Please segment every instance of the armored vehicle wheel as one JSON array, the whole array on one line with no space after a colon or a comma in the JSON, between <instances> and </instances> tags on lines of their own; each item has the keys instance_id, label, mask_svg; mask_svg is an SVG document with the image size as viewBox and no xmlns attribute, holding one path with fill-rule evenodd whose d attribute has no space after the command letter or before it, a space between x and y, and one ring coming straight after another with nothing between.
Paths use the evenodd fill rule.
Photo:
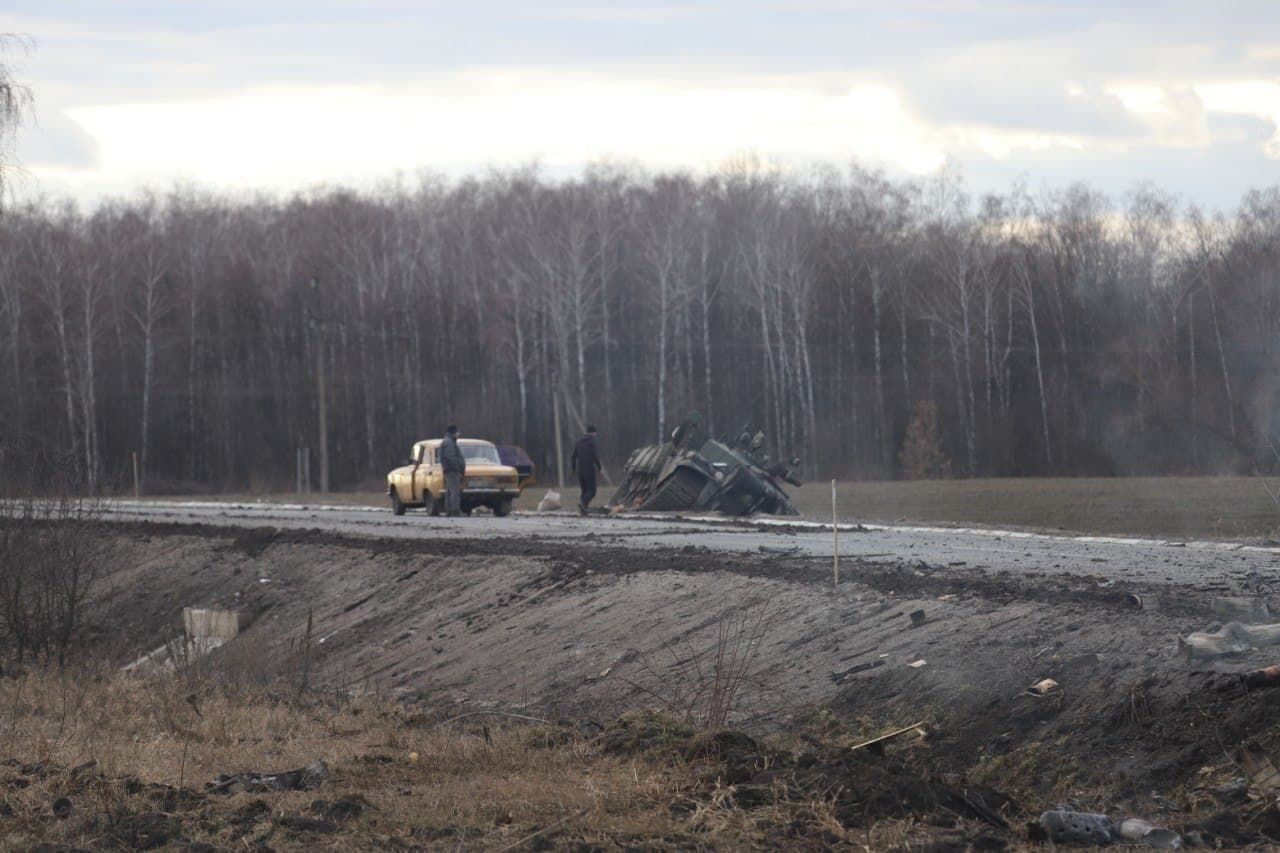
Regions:
<instances>
[{"instance_id":1,"label":"armored vehicle wheel","mask_svg":"<svg viewBox=\"0 0 1280 853\"><path fill-rule=\"evenodd\" d=\"M652 496L640 508L648 511L686 510L695 508L695 503L706 483L706 478L694 469L683 466L676 469L666 480L659 484Z\"/></svg>"},{"instance_id":2,"label":"armored vehicle wheel","mask_svg":"<svg viewBox=\"0 0 1280 853\"><path fill-rule=\"evenodd\" d=\"M390 495L393 513L395 516L402 516L405 514L406 508L399 496L397 489L393 488Z\"/></svg>"}]
</instances>

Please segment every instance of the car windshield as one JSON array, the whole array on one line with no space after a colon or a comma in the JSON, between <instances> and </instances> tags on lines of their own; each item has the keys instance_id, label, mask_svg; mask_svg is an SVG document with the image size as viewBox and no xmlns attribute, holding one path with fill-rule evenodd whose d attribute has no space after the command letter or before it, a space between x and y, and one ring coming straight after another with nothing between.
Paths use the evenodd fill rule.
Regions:
<instances>
[{"instance_id":1,"label":"car windshield","mask_svg":"<svg viewBox=\"0 0 1280 853\"><path fill-rule=\"evenodd\" d=\"M501 465L497 449L490 444L459 444L461 449L468 463Z\"/></svg>"}]
</instances>

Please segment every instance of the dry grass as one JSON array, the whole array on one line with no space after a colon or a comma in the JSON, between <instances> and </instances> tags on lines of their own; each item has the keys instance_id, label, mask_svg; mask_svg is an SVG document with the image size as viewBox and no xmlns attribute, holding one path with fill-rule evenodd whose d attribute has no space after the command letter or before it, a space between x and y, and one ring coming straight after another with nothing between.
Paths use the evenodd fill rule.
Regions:
<instances>
[{"instance_id":1,"label":"dry grass","mask_svg":"<svg viewBox=\"0 0 1280 853\"><path fill-rule=\"evenodd\" d=\"M514 722L495 714L446 719L445 711L401 704L383 696L277 693L269 686L240 684L206 672L137 676L100 668L38 671L0 681L0 849L27 849L40 843L94 849L158 845L291 848L416 847L484 850L550 847L763 848L781 843L811 849L847 838L827 800L780 801L741 807L716 761L682 752L690 730L647 715L625 717L622 739L561 724ZM328 764L331 779L318 790L221 794L205 790L219 774L295 769L318 759ZM361 814L333 819L326 806L339 801L365 804ZM673 737L640 742L667 724ZM60 798L70 800L70 814L55 816Z\"/></svg>"},{"instance_id":2,"label":"dry grass","mask_svg":"<svg viewBox=\"0 0 1280 853\"><path fill-rule=\"evenodd\" d=\"M271 834L271 845L430 844L448 839L469 848L500 848L538 832L605 843L695 832L687 821L674 819L668 807L688 782L688 770L665 761L603 755L589 740L564 729L537 725L514 727L483 719L441 726L429 716L379 697L282 699L265 689L225 689L210 681L195 686L179 676L141 678L97 671L34 673L0 682L0 798L15 813L2 846L19 848L40 842L101 847L124 816L167 811L181 820L182 840L230 846ZM204 784L223 773L290 770L320 758L329 765L333 780L322 790L222 796L201 794ZM349 794L365 796L371 806L363 816L333 833L296 833L278 823L280 816L307 816L312 802ZM67 819L52 818L52 803L66 795L74 805ZM261 798L267 806L253 821L237 820ZM175 802L175 788L193 792Z\"/></svg>"}]
</instances>

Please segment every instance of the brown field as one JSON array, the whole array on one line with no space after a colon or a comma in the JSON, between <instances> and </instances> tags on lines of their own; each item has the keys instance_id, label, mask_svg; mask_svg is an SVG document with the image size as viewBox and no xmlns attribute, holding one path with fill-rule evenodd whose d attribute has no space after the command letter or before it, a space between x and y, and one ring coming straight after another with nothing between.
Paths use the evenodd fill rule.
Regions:
<instances>
[{"instance_id":1,"label":"brown field","mask_svg":"<svg viewBox=\"0 0 1280 853\"><path fill-rule=\"evenodd\" d=\"M960 479L941 481L840 481L837 490L837 511L842 521L856 521L1025 528L1037 530L1186 539L1280 539L1280 507L1269 497L1266 486L1280 486L1280 482L1246 477L1169 477L1155 478ZM366 492L335 492L331 494L303 496L291 493L263 495L226 495L215 499L282 502L308 502L341 505L384 505L384 495ZM829 483L811 483L788 490L804 517L825 521L832 515ZM539 486L528 490L516 504L517 511L534 511L547 487ZM577 488L569 487L563 491L563 506L570 509L576 504ZM603 486L595 504L602 505L612 493L612 487Z\"/></svg>"},{"instance_id":2,"label":"brown field","mask_svg":"<svg viewBox=\"0 0 1280 853\"><path fill-rule=\"evenodd\" d=\"M1041 530L1173 538L1233 539L1275 537L1280 526L1280 507L1269 497L1263 482L1257 478L1233 477L1170 477L1166 478L1103 478L993 479L893 482L845 482L838 484L837 503L842 519L882 522L949 524L1028 528ZM830 518L830 484L809 484L795 491L795 502L806 517Z\"/></svg>"}]
</instances>

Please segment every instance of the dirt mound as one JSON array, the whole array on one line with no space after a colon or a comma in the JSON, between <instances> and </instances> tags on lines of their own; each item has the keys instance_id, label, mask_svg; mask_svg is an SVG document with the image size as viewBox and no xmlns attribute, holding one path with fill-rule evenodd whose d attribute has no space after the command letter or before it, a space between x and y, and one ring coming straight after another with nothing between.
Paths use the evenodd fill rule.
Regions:
<instances>
[{"instance_id":1,"label":"dirt mound","mask_svg":"<svg viewBox=\"0 0 1280 853\"><path fill-rule=\"evenodd\" d=\"M628 550L599 542L586 546L515 540L373 540L267 529L242 531L112 527L133 559L110 580L98 614L132 642L134 655L171 637L183 604L250 608L259 618L210 658L231 673L344 691L354 685L460 713L504 708L551 719L613 720L593 741L607 757L658 755L700 767L688 807L700 813L732 805L740 811L779 807L813 840L828 831L927 818L962 837L1021 838L1013 828L1060 804L1146 819L1230 844L1280 839L1263 794L1235 756L1244 748L1280 758L1280 706L1267 691L1244 692L1229 674L1195 671L1177 654L1176 638L1190 630L1211 630L1210 597L1240 590L1153 584L1076 574L1002 575L966 565L932 566L918 562L846 563L838 589L831 589L829 563L783 555L722 554L704 548ZM848 748L867 735L920 722L932 733L926 743L873 757ZM804 730L820 711L826 723L817 741L779 749L767 736ZM1264 651L1223 664L1238 669L1274 663ZM1043 696L1027 688L1049 677L1059 686ZM545 742L563 746L571 726ZM822 815L804 804L825 803Z\"/></svg>"}]
</instances>

